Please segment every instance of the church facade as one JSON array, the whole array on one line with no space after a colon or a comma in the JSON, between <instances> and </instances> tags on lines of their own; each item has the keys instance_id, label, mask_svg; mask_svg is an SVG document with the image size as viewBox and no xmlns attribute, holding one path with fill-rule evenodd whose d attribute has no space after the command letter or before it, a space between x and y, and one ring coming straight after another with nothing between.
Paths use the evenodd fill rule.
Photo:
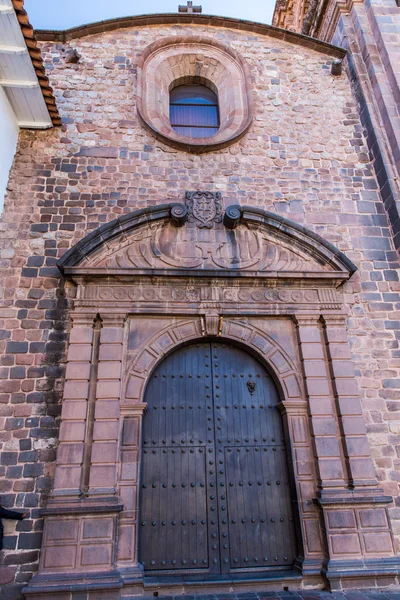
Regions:
<instances>
[{"instance_id":1,"label":"church facade","mask_svg":"<svg viewBox=\"0 0 400 600\"><path fill-rule=\"evenodd\" d=\"M64 31L35 32L63 125L41 132L21 131L2 217L3 246L15 252L1 263L4 280L1 351L3 504L30 509L30 518L7 528L2 572L4 598L78 600L110 599L157 594L312 588L385 587L398 584L399 507L398 502L400 353L398 348L400 283L394 208L387 202L357 94L356 75L349 70L349 53L337 46L290 31L239 20L190 13L123 18Z\"/></svg>"}]
</instances>

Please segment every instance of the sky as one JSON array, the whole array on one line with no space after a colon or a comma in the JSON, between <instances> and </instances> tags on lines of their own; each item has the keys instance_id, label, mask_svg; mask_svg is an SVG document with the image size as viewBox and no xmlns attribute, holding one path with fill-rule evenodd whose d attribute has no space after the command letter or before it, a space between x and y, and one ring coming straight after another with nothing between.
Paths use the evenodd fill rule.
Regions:
<instances>
[{"instance_id":1,"label":"sky","mask_svg":"<svg viewBox=\"0 0 400 600\"><path fill-rule=\"evenodd\" d=\"M25 0L25 8L28 13L30 22L35 29L64 29L92 22L118 17L154 13L173 13L178 11L178 4L186 4L186 0L51 0ZM203 13L245 19L270 24L275 0L193 0L194 5L201 4L203 8Z\"/></svg>"}]
</instances>

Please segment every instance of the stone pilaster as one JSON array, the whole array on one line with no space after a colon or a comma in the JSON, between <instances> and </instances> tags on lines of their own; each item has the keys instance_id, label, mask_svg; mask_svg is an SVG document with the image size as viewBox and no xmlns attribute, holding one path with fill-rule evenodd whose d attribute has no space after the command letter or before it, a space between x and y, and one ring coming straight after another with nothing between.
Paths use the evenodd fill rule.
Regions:
<instances>
[{"instance_id":1,"label":"stone pilaster","mask_svg":"<svg viewBox=\"0 0 400 600\"><path fill-rule=\"evenodd\" d=\"M365 427L352 360L345 327L345 315L333 315L324 317L324 334L336 406L337 415L343 449L347 465L350 487L355 488L368 486L376 487L377 484Z\"/></svg>"},{"instance_id":2,"label":"stone pilaster","mask_svg":"<svg viewBox=\"0 0 400 600\"><path fill-rule=\"evenodd\" d=\"M335 408L330 383L321 328L318 315L306 316L297 315L295 319L297 327L298 341L303 370L304 381L309 407L309 412L317 462L317 472L321 494L328 490L344 489L348 486L345 477L344 460L338 440L338 427Z\"/></svg>"},{"instance_id":3,"label":"stone pilaster","mask_svg":"<svg viewBox=\"0 0 400 600\"><path fill-rule=\"evenodd\" d=\"M122 363L123 355L124 328L125 316L101 314L102 328L100 334L99 358L94 413L93 434L90 461L89 487L88 496L116 494L120 405Z\"/></svg>"},{"instance_id":4,"label":"stone pilaster","mask_svg":"<svg viewBox=\"0 0 400 600\"><path fill-rule=\"evenodd\" d=\"M78 497L81 491L88 404L90 391L90 385L93 351L94 329L94 314L73 314L67 360L66 377L62 409L58 451L53 496L67 496Z\"/></svg>"}]
</instances>

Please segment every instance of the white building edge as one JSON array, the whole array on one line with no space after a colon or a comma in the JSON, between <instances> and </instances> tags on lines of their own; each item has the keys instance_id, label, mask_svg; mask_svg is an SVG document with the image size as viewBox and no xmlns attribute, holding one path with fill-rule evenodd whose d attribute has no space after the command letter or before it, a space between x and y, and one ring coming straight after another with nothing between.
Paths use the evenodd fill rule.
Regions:
<instances>
[{"instance_id":1,"label":"white building edge","mask_svg":"<svg viewBox=\"0 0 400 600\"><path fill-rule=\"evenodd\" d=\"M40 83L33 61L32 52L39 53L38 49L33 49L35 42L31 44L31 52L27 45L26 36L34 38L33 31L23 7L23 0L0 0L0 213L3 207L5 194L10 171L16 150L20 128L48 129L54 124L43 94L43 87L49 87Z\"/></svg>"}]
</instances>

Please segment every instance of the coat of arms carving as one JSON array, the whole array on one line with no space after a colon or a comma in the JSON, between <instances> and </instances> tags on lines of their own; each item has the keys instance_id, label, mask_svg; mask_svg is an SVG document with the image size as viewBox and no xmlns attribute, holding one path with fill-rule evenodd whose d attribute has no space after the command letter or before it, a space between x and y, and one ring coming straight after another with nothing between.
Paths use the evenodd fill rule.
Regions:
<instances>
[{"instance_id":1,"label":"coat of arms carving","mask_svg":"<svg viewBox=\"0 0 400 600\"><path fill-rule=\"evenodd\" d=\"M222 204L221 200L222 196L220 192L196 191L186 191L185 198L185 202L188 209L188 222L196 222L197 228L206 228L211 229L214 223L218 223L222 221Z\"/></svg>"}]
</instances>

